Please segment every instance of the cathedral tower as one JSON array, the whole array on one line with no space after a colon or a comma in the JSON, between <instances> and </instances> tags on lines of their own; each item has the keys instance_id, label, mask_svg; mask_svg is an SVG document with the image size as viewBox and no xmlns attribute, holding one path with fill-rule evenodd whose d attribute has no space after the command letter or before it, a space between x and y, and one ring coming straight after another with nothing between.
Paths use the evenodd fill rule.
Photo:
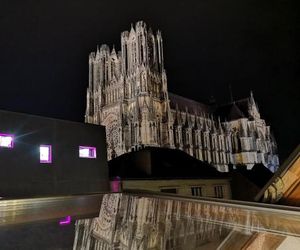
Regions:
<instances>
[{"instance_id":1,"label":"cathedral tower","mask_svg":"<svg viewBox=\"0 0 300 250\"><path fill-rule=\"evenodd\" d=\"M108 157L109 159L122 153L138 149L145 146L159 146L166 143L166 137L167 133L163 129L166 125L166 115L168 103L167 81L163 61L163 46L161 32L153 33L150 27L149 30L144 22L140 21L135 24L135 28L132 24L130 31L125 31L121 33L121 50L117 54L114 47L111 51L107 45L103 45L94 52L91 53L89 59L89 86L87 92L87 106L85 120L90 123L101 124L106 127L108 150Z\"/></svg>"}]
</instances>

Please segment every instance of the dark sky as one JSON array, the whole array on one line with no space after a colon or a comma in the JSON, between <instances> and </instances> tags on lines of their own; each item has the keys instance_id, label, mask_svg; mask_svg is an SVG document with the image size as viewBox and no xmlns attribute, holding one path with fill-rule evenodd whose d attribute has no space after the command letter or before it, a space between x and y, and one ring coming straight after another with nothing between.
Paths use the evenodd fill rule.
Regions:
<instances>
[{"instance_id":1,"label":"dark sky","mask_svg":"<svg viewBox=\"0 0 300 250\"><path fill-rule=\"evenodd\" d=\"M297 9L290 0L213 0L177 1L157 0L147 1L51 0L14 1L10 0L0 0L0 109L23 112L77 121L83 121L85 106L85 95L88 79L88 53L96 49L96 44L106 43L120 49L120 32L130 28L130 24L142 19L154 29L162 29L164 41L165 63L168 79L169 91L200 101L206 101L212 94L220 104L229 101L228 85L231 85L235 99L246 97L252 89L262 114L271 127L277 140L282 158L286 157L299 142L300 135L299 122L300 118L299 69L299 41L295 40L300 27L296 23Z\"/></svg>"}]
</instances>

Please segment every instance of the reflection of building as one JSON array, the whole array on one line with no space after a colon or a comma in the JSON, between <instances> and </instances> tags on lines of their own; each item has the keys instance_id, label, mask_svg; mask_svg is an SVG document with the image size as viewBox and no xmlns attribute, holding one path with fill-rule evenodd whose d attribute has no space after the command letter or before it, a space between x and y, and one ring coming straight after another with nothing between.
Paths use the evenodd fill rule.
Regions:
<instances>
[{"instance_id":1,"label":"reflection of building","mask_svg":"<svg viewBox=\"0 0 300 250\"><path fill-rule=\"evenodd\" d=\"M184 151L198 159L212 163L219 171L228 171L228 164L245 164L249 170L256 163L262 163L272 171L276 170L278 163L278 158L276 154L276 144L270 132L270 128L261 117L256 103L251 92L250 97L218 108L200 103L172 94L168 92L166 72L164 66L163 43L160 31L154 34L151 29L147 29L145 22L139 21L130 31L126 31L121 34L121 51L116 52L114 47L111 51L107 45L103 45L89 56L89 86L87 92L87 103L85 121L89 123L101 124L106 126L108 150L108 158L110 159L128 152L137 150L146 146L176 148Z\"/></svg>"},{"instance_id":2,"label":"reflection of building","mask_svg":"<svg viewBox=\"0 0 300 250\"><path fill-rule=\"evenodd\" d=\"M130 249L134 250L151 249L170 250L177 249L181 250L188 249L199 250L203 249L238 250L260 250L273 249L284 250L299 249L300 239L300 209L266 205L261 206L256 203L210 199L194 199L187 197L145 192L135 193L126 193L106 194L102 201L99 217L92 219L77 220L73 249Z\"/></svg>"}]
</instances>

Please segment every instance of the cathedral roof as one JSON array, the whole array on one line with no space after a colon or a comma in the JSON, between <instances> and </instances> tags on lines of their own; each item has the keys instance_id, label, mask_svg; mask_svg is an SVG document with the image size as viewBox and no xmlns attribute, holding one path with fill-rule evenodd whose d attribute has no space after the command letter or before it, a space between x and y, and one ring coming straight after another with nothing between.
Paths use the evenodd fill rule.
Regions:
<instances>
[{"instance_id":1,"label":"cathedral roof","mask_svg":"<svg viewBox=\"0 0 300 250\"><path fill-rule=\"evenodd\" d=\"M248 98L245 98L228 104L222 105L217 107L214 113L214 115L219 117L223 120L234 120L246 117L248 117Z\"/></svg>"},{"instance_id":2,"label":"cathedral roof","mask_svg":"<svg viewBox=\"0 0 300 250\"><path fill-rule=\"evenodd\" d=\"M185 112L187 107L189 113L201 115L199 114L203 113L210 113L212 112L212 108L208 105L203 104L193 100L177 95L169 92L170 105L171 109L176 109L176 105L177 105L179 110Z\"/></svg>"},{"instance_id":3,"label":"cathedral roof","mask_svg":"<svg viewBox=\"0 0 300 250\"><path fill-rule=\"evenodd\" d=\"M190 114L195 114L199 115L204 114L212 114L216 117L220 117L222 121L223 120L234 120L247 117L249 116L248 111L248 107L249 101L248 97L234 102L216 107L212 105L208 105L186 98L169 92L170 108L175 110L178 109L179 111L186 112L187 109Z\"/></svg>"},{"instance_id":4,"label":"cathedral roof","mask_svg":"<svg viewBox=\"0 0 300 250\"><path fill-rule=\"evenodd\" d=\"M244 114L235 103L233 103L230 109L230 111L228 115L228 119L230 120L234 120L242 118L246 117L245 116Z\"/></svg>"}]
</instances>

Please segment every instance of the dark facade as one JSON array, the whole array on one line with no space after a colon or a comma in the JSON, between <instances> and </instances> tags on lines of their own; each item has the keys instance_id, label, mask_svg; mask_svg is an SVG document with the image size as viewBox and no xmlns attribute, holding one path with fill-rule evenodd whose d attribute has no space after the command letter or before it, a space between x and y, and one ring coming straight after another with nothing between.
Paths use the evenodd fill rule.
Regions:
<instances>
[{"instance_id":1,"label":"dark facade","mask_svg":"<svg viewBox=\"0 0 300 250\"><path fill-rule=\"evenodd\" d=\"M127 153L109 161L109 173L111 178L118 176L122 178L152 178L157 179L166 178L170 179L183 178L228 178L228 173L223 173L218 171L211 165L195 158L180 150L175 149L151 147L147 147L143 149L135 152Z\"/></svg>"},{"instance_id":2,"label":"dark facade","mask_svg":"<svg viewBox=\"0 0 300 250\"><path fill-rule=\"evenodd\" d=\"M109 190L107 161L105 137L105 130L103 126L79 123L5 111L0 111L0 136L9 134L14 136L13 148L4 147L0 147L0 197L17 197L72 194L76 194L105 191ZM40 145L50 145L52 150L51 163L41 163L40 156ZM79 146L94 147L96 152L95 158L79 158Z\"/></svg>"},{"instance_id":3,"label":"dark facade","mask_svg":"<svg viewBox=\"0 0 300 250\"><path fill-rule=\"evenodd\" d=\"M269 169L265 168L263 164L255 164L251 170L247 170L245 166L239 166L235 169L230 171L231 181L232 197L234 200L253 201L255 197L269 180L272 178L273 174Z\"/></svg>"}]
</instances>

